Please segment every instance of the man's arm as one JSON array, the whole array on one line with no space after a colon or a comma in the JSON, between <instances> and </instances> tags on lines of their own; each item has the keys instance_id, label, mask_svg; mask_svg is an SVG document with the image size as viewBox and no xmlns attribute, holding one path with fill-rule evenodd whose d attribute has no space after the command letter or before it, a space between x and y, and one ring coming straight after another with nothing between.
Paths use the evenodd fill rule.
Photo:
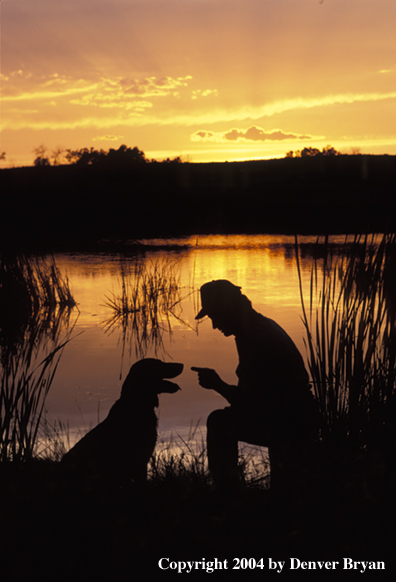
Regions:
<instances>
[{"instance_id":1,"label":"man's arm","mask_svg":"<svg viewBox=\"0 0 396 582\"><path fill-rule=\"evenodd\" d=\"M216 391L222 396L231 404L235 401L238 389L237 386L226 384L220 377L215 370L208 368L195 367L191 367L191 370L198 372L198 381L201 386L206 389L211 389Z\"/></svg>"}]
</instances>

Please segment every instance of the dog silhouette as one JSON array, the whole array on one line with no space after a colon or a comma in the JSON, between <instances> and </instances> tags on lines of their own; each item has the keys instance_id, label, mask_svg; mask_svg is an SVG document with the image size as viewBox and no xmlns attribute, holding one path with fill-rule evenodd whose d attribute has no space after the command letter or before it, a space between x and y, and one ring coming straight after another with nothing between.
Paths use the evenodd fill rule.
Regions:
<instances>
[{"instance_id":1,"label":"dog silhouette","mask_svg":"<svg viewBox=\"0 0 396 582\"><path fill-rule=\"evenodd\" d=\"M137 361L131 368L122 386L121 395L112 407L106 419L85 435L62 459L62 465L82 473L105 479L132 480L139 485L147 480L147 465L155 449L157 438L157 427L158 421L155 411L159 404L158 395L162 393L174 393L181 389L178 385L168 380L181 374L184 365L180 363L167 363L151 357Z\"/></svg>"}]
</instances>

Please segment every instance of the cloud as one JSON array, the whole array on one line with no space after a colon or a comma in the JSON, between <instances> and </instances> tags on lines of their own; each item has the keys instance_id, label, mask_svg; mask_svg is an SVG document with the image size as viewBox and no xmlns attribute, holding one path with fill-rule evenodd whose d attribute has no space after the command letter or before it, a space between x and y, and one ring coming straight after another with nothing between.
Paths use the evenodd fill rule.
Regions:
<instances>
[{"instance_id":1,"label":"cloud","mask_svg":"<svg viewBox=\"0 0 396 582\"><path fill-rule=\"evenodd\" d=\"M241 139L251 141L276 141L294 139L309 139L311 136L292 134L294 133L285 133L279 130L274 131L270 132L266 132L261 128L254 126L244 130L233 129L225 134L224 135L225 140L237 140Z\"/></svg>"},{"instance_id":2,"label":"cloud","mask_svg":"<svg viewBox=\"0 0 396 582\"><path fill-rule=\"evenodd\" d=\"M116 141L124 139L124 136L122 135L112 135L108 134L110 135L105 135L99 136L92 138L92 141Z\"/></svg>"},{"instance_id":3,"label":"cloud","mask_svg":"<svg viewBox=\"0 0 396 582\"><path fill-rule=\"evenodd\" d=\"M203 140L204 141L214 141L216 140L216 136L219 135L212 132L204 131L199 131L192 135L192 140L195 141Z\"/></svg>"},{"instance_id":4,"label":"cloud","mask_svg":"<svg viewBox=\"0 0 396 582\"><path fill-rule=\"evenodd\" d=\"M189 82L192 78L191 76L179 77L178 78L166 77L158 78L153 76L140 79L118 78L111 79L109 78L102 79L97 85L95 92L89 93L78 99L74 99L71 103L76 105L102 107L102 108L117 107L127 110L134 109L138 111L142 111L153 106L149 99L168 97L180 97L180 89L187 87ZM137 97L137 101L132 99Z\"/></svg>"},{"instance_id":5,"label":"cloud","mask_svg":"<svg viewBox=\"0 0 396 582\"><path fill-rule=\"evenodd\" d=\"M173 78L168 76L159 78L153 76L140 79L132 79L124 77L84 79L53 73L49 75L34 75L19 69L6 76L1 74L2 88L2 101L15 101L62 97L85 92L84 98L87 105L92 101L102 101L119 100L123 97L129 99L133 97L140 99L146 99L156 97L161 97L177 94L180 89L187 87L192 77L188 75L181 77Z\"/></svg>"},{"instance_id":6,"label":"cloud","mask_svg":"<svg viewBox=\"0 0 396 582\"><path fill-rule=\"evenodd\" d=\"M183 90L186 103L192 94L188 86L192 78L188 75L177 77L166 76L160 77L153 76L141 78L113 77L96 77L92 79L84 79L53 73L49 75L33 75L21 69L3 76L1 85L4 120L6 118L6 126L13 129L24 127L39 129L45 127L56 129L78 127L86 127L88 118L92 120L95 127L107 127L112 124L106 118L107 112L113 116L113 125L141 116L154 107L158 100L166 102L166 106L170 106L177 110L177 102ZM53 115L49 112L48 105L55 110Z\"/></svg>"},{"instance_id":7,"label":"cloud","mask_svg":"<svg viewBox=\"0 0 396 582\"><path fill-rule=\"evenodd\" d=\"M160 78L154 76L141 79L120 78L114 81L115 80L106 79L108 87L113 89L118 87L124 94L129 95L140 96L144 98L161 97L177 93L180 88L187 87L189 81L193 78L188 75L184 77L173 78L168 76Z\"/></svg>"},{"instance_id":8,"label":"cloud","mask_svg":"<svg viewBox=\"0 0 396 582\"><path fill-rule=\"evenodd\" d=\"M221 133L217 132L211 132L202 130L194 133L191 137L192 141L211 141L225 143L232 141L238 142L243 141L253 141L257 142L290 140L294 139L303 140L311 139L313 136L306 135L302 135L291 133L286 133L280 130L275 130L268 132L257 126L252 126L246 130L234 128L226 132Z\"/></svg>"},{"instance_id":9,"label":"cloud","mask_svg":"<svg viewBox=\"0 0 396 582\"><path fill-rule=\"evenodd\" d=\"M136 101L138 100L128 100L118 97L100 94L101 93L92 93L80 98L71 100L70 104L78 106L89 107L97 107L105 109L116 108L126 111L144 112L145 110L153 107L153 105L150 101L144 100Z\"/></svg>"},{"instance_id":10,"label":"cloud","mask_svg":"<svg viewBox=\"0 0 396 582\"><path fill-rule=\"evenodd\" d=\"M194 100L197 99L201 97L206 97L210 95L218 96L218 92L216 89L212 90L211 89L203 90L197 89L199 90L193 90L192 93L192 97L190 97Z\"/></svg>"},{"instance_id":11,"label":"cloud","mask_svg":"<svg viewBox=\"0 0 396 582\"><path fill-rule=\"evenodd\" d=\"M245 129L241 126L251 123L264 123L262 119L292 111L296 112L316 108L323 108L323 115L329 115L331 107L396 99L396 92L380 93L361 93L331 94L313 97L298 97L291 99L264 102L254 105L247 103L225 105L224 100L217 99L217 90L198 89L191 75L177 76L147 76L139 78L122 76L94 76L90 78L81 78L63 74L35 75L21 68L2 76L1 86L3 113L3 129L16 129L28 128L35 130L49 129L56 130L91 127L102 130L103 134L117 132L116 127L152 125L173 125L189 127L203 127L217 123L229 123L230 129L222 133L200 130L194 133L191 139L197 142L207 141L225 143L245 142L250 143L270 142L275 143L287 140L309 139L309 137L274 129L267 131L255 125Z\"/></svg>"},{"instance_id":12,"label":"cloud","mask_svg":"<svg viewBox=\"0 0 396 582\"><path fill-rule=\"evenodd\" d=\"M36 100L61 98L72 95L89 91L94 91L99 87L97 83L81 80L68 81L67 79L38 80L32 83L30 77L23 77L20 84L3 84L2 97L2 102L19 102Z\"/></svg>"}]
</instances>

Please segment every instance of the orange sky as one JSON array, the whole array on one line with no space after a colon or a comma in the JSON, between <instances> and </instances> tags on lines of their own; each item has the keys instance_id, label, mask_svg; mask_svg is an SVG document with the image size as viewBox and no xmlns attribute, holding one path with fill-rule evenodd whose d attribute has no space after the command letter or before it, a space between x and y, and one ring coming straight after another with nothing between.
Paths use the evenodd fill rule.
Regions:
<instances>
[{"instance_id":1,"label":"orange sky","mask_svg":"<svg viewBox=\"0 0 396 582\"><path fill-rule=\"evenodd\" d=\"M107 149L124 144L141 148L148 158L181 157L187 161L213 161L281 157L288 151L310 146L321 148L329 144L346 154L358 147L362 153L396 153L396 1L391 0L69 0L63 3L51 0L2 0L1 5L1 151L7 154L1 166L33 164L35 147L44 144L48 149L93 147Z\"/></svg>"}]
</instances>

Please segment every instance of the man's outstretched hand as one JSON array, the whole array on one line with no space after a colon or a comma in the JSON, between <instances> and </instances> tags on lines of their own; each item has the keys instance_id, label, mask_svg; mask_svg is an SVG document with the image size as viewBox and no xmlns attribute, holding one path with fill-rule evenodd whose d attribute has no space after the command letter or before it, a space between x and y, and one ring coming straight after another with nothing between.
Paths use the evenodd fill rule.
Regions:
<instances>
[{"instance_id":1,"label":"man's outstretched hand","mask_svg":"<svg viewBox=\"0 0 396 582\"><path fill-rule=\"evenodd\" d=\"M225 384L215 370L209 368L195 367L191 367L191 370L198 373L198 382L203 388L216 390L217 391L221 390Z\"/></svg>"}]
</instances>

